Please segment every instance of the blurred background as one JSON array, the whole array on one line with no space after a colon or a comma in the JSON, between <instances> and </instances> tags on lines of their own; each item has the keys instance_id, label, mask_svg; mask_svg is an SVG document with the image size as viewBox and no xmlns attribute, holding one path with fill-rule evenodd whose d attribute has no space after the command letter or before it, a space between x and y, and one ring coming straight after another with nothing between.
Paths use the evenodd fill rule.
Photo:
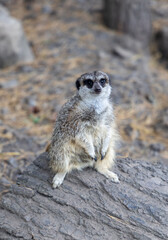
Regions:
<instances>
[{"instance_id":1,"label":"blurred background","mask_svg":"<svg viewBox=\"0 0 168 240\"><path fill-rule=\"evenodd\" d=\"M168 26L168 4L167 0L73 0L0 0L0 193L7 191L8 187L16 180L16 176L24 170L26 166L32 162L36 156L43 152L50 139L54 123L61 106L75 91L75 80L83 73L96 70L101 70L108 73L112 79L113 89L113 98L118 126L121 137L121 143L118 149L118 157L129 157L154 162L161 161L168 165Z\"/></svg>"}]
</instances>

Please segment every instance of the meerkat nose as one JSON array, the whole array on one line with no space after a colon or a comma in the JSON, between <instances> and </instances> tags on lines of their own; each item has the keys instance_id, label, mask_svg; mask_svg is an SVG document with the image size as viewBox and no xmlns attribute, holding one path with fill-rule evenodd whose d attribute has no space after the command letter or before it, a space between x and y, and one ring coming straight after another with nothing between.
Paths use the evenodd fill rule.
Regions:
<instances>
[{"instance_id":1,"label":"meerkat nose","mask_svg":"<svg viewBox=\"0 0 168 240\"><path fill-rule=\"evenodd\" d=\"M101 88L99 84L97 83L94 84L94 89L95 93L100 93L101 92Z\"/></svg>"},{"instance_id":2,"label":"meerkat nose","mask_svg":"<svg viewBox=\"0 0 168 240\"><path fill-rule=\"evenodd\" d=\"M96 88L95 91L96 93L100 93L101 91L101 89L100 88Z\"/></svg>"}]
</instances>

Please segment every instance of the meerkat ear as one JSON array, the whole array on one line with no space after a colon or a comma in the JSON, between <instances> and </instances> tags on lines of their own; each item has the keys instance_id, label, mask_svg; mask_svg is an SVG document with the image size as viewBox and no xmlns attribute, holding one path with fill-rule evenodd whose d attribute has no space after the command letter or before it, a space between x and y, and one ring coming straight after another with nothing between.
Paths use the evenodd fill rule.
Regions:
<instances>
[{"instance_id":1,"label":"meerkat ear","mask_svg":"<svg viewBox=\"0 0 168 240\"><path fill-rule=\"evenodd\" d=\"M76 82L76 87L79 91L80 85L81 87L80 80L81 79L77 79Z\"/></svg>"}]
</instances>

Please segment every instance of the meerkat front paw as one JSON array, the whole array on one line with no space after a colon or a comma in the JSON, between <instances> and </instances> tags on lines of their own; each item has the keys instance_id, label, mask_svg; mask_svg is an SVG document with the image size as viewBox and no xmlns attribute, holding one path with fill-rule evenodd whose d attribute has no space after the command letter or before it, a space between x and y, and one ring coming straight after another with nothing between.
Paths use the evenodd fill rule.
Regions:
<instances>
[{"instance_id":1,"label":"meerkat front paw","mask_svg":"<svg viewBox=\"0 0 168 240\"><path fill-rule=\"evenodd\" d=\"M62 183L65 177L66 173L57 173L54 177L52 182L53 184L53 188L55 188L59 187Z\"/></svg>"}]
</instances>

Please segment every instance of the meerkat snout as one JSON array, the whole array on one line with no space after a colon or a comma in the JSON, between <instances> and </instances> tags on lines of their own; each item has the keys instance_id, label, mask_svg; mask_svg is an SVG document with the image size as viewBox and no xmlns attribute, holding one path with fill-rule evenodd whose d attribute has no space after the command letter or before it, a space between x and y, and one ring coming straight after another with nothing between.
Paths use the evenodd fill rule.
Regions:
<instances>
[{"instance_id":1,"label":"meerkat snout","mask_svg":"<svg viewBox=\"0 0 168 240\"><path fill-rule=\"evenodd\" d=\"M95 82L93 85L94 92L97 94L101 93L102 89L100 83L99 82Z\"/></svg>"},{"instance_id":2,"label":"meerkat snout","mask_svg":"<svg viewBox=\"0 0 168 240\"><path fill-rule=\"evenodd\" d=\"M109 76L105 73L100 71L93 71L95 72L82 74L76 81L77 92L61 109L58 117L56 121L51 143L49 148L50 166L55 174L53 181L53 187L55 188L61 185L67 173L74 169L81 169L89 166L94 167L97 171L116 182L119 182L117 175L110 170L114 162L115 156L115 148L118 137L118 133L116 128L112 102L111 97L111 91L112 89Z\"/></svg>"}]
</instances>

